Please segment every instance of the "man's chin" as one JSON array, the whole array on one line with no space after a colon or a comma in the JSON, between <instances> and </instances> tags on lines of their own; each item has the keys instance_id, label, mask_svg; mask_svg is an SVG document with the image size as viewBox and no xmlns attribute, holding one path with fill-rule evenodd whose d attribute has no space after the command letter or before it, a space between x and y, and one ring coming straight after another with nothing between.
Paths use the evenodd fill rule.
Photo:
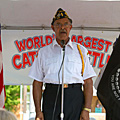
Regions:
<instances>
[{"instance_id":1,"label":"man's chin","mask_svg":"<svg viewBox=\"0 0 120 120\"><path fill-rule=\"evenodd\" d=\"M67 40L69 38L66 36L64 37L60 37L60 40Z\"/></svg>"}]
</instances>

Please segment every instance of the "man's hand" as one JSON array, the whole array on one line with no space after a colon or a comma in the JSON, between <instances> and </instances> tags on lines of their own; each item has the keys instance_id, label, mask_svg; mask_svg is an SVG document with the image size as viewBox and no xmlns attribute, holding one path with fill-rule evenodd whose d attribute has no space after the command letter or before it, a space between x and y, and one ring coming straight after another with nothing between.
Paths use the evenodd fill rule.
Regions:
<instances>
[{"instance_id":1,"label":"man's hand","mask_svg":"<svg viewBox=\"0 0 120 120\"><path fill-rule=\"evenodd\" d=\"M34 80L33 85L33 96L35 107L36 115L36 119L34 120L44 120L43 113L41 111L41 105L42 91L42 87L43 83L38 81Z\"/></svg>"},{"instance_id":2,"label":"man's hand","mask_svg":"<svg viewBox=\"0 0 120 120\"><path fill-rule=\"evenodd\" d=\"M81 113L80 118L80 120L89 120L89 112L85 110L84 109Z\"/></svg>"},{"instance_id":3,"label":"man's hand","mask_svg":"<svg viewBox=\"0 0 120 120\"><path fill-rule=\"evenodd\" d=\"M84 80L84 86L83 84L84 90L85 91L83 91L85 99L84 108L86 108L90 109L91 107L92 100L93 94L93 82L91 78L87 78L89 79ZM85 110L84 109L81 113L80 118L80 120L89 120L89 111Z\"/></svg>"},{"instance_id":4,"label":"man's hand","mask_svg":"<svg viewBox=\"0 0 120 120\"><path fill-rule=\"evenodd\" d=\"M36 114L36 119L34 120L44 120L43 113L41 112L37 113Z\"/></svg>"}]
</instances>

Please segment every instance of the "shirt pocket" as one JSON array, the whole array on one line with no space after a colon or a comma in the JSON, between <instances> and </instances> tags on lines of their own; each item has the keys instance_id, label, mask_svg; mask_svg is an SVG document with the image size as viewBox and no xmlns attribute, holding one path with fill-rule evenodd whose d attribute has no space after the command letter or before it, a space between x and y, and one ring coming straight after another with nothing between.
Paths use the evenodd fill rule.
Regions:
<instances>
[{"instance_id":1,"label":"shirt pocket","mask_svg":"<svg viewBox=\"0 0 120 120\"><path fill-rule=\"evenodd\" d=\"M68 56L67 61L68 67L67 65L67 70L72 73L77 73L81 74L82 64L81 58L78 56L79 57L75 56Z\"/></svg>"},{"instance_id":2,"label":"shirt pocket","mask_svg":"<svg viewBox=\"0 0 120 120\"><path fill-rule=\"evenodd\" d=\"M44 70L45 74L49 74L58 72L58 58L56 57L52 57L54 58L49 58L46 60L45 61L45 65Z\"/></svg>"}]
</instances>

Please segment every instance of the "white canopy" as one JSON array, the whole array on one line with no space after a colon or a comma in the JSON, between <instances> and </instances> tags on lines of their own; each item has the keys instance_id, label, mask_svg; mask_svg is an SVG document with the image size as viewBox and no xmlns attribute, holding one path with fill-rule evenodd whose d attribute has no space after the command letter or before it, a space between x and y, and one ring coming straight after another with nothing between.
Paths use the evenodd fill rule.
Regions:
<instances>
[{"instance_id":1,"label":"white canopy","mask_svg":"<svg viewBox=\"0 0 120 120\"><path fill-rule=\"evenodd\" d=\"M73 27L80 27L84 28L93 27L107 27L113 30L116 30L116 28L119 32L120 22L120 2L118 1L90 1L70 0L0 0L0 23L2 23L2 26L32 26L33 28L35 27L42 26L46 26L50 27L52 19L56 12L59 7L63 8L68 14L73 21Z\"/></svg>"}]
</instances>

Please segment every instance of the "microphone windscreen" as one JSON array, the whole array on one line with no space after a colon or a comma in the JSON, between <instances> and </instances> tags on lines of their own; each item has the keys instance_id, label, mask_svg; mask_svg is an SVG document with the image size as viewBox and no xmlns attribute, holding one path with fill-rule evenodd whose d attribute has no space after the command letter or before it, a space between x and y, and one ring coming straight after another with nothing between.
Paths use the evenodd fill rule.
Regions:
<instances>
[{"instance_id":1,"label":"microphone windscreen","mask_svg":"<svg viewBox=\"0 0 120 120\"><path fill-rule=\"evenodd\" d=\"M61 40L62 47L63 46L65 45L65 40Z\"/></svg>"}]
</instances>

